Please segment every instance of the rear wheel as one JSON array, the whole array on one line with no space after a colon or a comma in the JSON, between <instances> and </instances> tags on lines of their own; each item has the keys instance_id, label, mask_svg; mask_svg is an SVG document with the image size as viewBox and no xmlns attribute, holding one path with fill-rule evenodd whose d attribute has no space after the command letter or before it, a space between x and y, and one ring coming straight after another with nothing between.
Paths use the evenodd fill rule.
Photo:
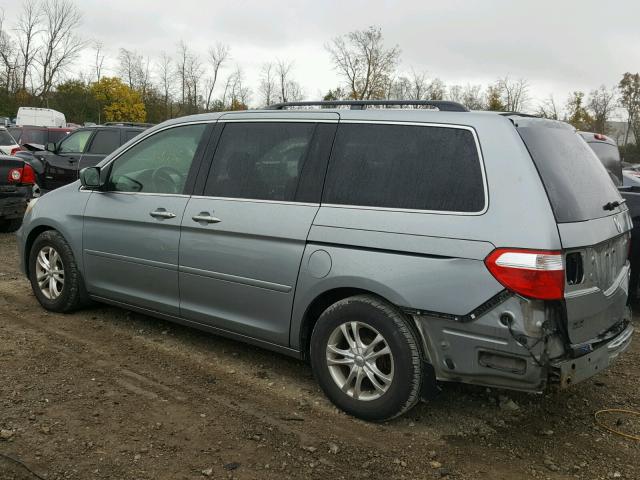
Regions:
<instances>
[{"instance_id":1,"label":"rear wheel","mask_svg":"<svg viewBox=\"0 0 640 480\"><path fill-rule=\"evenodd\" d=\"M20 227L22 223L22 219L0 219L0 233L9 233L17 231Z\"/></svg>"},{"instance_id":2,"label":"rear wheel","mask_svg":"<svg viewBox=\"0 0 640 480\"><path fill-rule=\"evenodd\" d=\"M342 300L329 307L319 318L314 328L311 341L311 362L314 373L325 394L340 408L352 415L366 420L383 421L399 416L413 407L418 401L424 374L422 366L418 341L405 316L394 307L373 296L361 295Z\"/></svg>"},{"instance_id":3,"label":"rear wheel","mask_svg":"<svg viewBox=\"0 0 640 480\"><path fill-rule=\"evenodd\" d=\"M37 237L32 246L29 261L29 277L35 296L45 309L57 312L70 312L79 308L87 302L87 298L82 277L75 261L72 250L64 238L59 232L51 230L44 232Z\"/></svg>"}]
</instances>

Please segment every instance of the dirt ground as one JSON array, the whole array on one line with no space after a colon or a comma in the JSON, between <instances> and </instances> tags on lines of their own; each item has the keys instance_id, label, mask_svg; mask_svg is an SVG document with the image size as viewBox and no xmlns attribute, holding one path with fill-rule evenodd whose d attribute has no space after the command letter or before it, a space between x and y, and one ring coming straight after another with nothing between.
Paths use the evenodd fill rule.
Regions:
<instances>
[{"instance_id":1,"label":"dirt ground","mask_svg":"<svg viewBox=\"0 0 640 480\"><path fill-rule=\"evenodd\" d=\"M318 478L415 479L440 478L463 479L640 479L640 443L612 434L594 424L594 411L610 407L640 410L640 341L636 343L610 370L571 389L532 395L447 384L437 399L419 405L406 416L386 424L367 424L337 411L317 388L308 365L290 358L177 325L110 307L100 306L70 315L48 314L39 306L26 280L19 273L14 235L0 235L0 454L0 480L67 479L185 479L228 478L247 479ZM615 414L605 419L618 428L640 433L640 420Z\"/></svg>"}]
</instances>

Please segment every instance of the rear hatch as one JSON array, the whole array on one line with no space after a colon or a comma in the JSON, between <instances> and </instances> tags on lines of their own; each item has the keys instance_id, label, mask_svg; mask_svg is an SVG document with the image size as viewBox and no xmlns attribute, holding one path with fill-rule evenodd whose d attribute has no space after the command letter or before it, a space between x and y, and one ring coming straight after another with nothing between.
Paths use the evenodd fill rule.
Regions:
<instances>
[{"instance_id":1,"label":"rear hatch","mask_svg":"<svg viewBox=\"0 0 640 480\"><path fill-rule=\"evenodd\" d=\"M536 166L546 190L557 224L565 261L566 281L565 290L566 324L568 339L572 344L580 344L604 338L625 317L628 291L628 254L630 243L631 220L623 200L604 167L591 149L570 125L560 122L529 118L518 118L514 122Z\"/></svg>"}]
</instances>

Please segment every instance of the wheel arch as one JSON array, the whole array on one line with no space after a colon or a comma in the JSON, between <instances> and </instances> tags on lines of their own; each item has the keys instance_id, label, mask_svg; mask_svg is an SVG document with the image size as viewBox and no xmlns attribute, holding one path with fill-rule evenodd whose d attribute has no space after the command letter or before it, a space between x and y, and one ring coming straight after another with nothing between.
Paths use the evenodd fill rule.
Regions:
<instances>
[{"instance_id":1,"label":"wheel arch","mask_svg":"<svg viewBox=\"0 0 640 480\"><path fill-rule=\"evenodd\" d=\"M346 287L337 287L325 291L316 296L308 305L304 312L299 325L298 339L299 343L300 355L305 361L309 359L309 351L312 332L316 323L323 312L329 307L335 303L346 298L358 295L369 295L387 303L402 311L398 305L376 292L362 288ZM413 326L413 321L408 322Z\"/></svg>"},{"instance_id":2,"label":"wheel arch","mask_svg":"<svg viewBox=\"0 0 640 480\"><path fill-rule=\"evenodd\" d=\"M29 260L31 251L33 244L38 236L44 232L53 230L56 231L58 230L49 225L38 225L29 232L27 236L24 244L23 259L24 270L28 278L30 273L29 270Z\"/></svg>"}]
</instances>

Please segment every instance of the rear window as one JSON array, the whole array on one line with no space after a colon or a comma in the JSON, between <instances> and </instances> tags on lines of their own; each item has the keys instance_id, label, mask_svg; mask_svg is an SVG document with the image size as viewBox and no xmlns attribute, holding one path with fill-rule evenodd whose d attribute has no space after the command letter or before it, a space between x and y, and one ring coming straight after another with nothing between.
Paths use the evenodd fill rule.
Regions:
<instances>
[{"instance_id":1,"label":"rear window","mask_svg":"<svg viewBox=\"0 0 640 480\"><path fill-rule=\"evenodd\" d=\"M37 129L23 128L20 144L26 144L30 143L40 145L45 145L48 141L47 130L43 129Z\"/></svg>"},{"instance_id":2,"label":"rear window","mask_svg":"<svg viewBox=\"0 0 640 480\"><path fill-rule=\"evenodd\" d=\"M48 138L49 142L53 142L56 143L69 134L69 131L61 130L49 130L48 133Z\"/></svg>"},{"instance_id":3,"label":"rear window","mask_svg":"<svg viewBox=\"0 0 640 480\"><path fill-rule=\"evenodd\" d=\"M481 164L474 136L469 129L443 127L378 124L343 124L338 129L324 191L323 202L331 204L453 212L476 213L485 208L485 191Z\"/></svg>"},{"instance_id":4,"label":"rear window","mask_svg":"<svg viewBox=\"0 0 640 480\"><path fill-rule=\"evenodd\" d=\"M525 126L519 126L518 131L529 151L542 179L558 223L578 222L610 215L612 211L604 210L603 206L609 202L622 200L619 193L601 162L587 144L573 129L565 125L548 122L541 124L530 120Z\"/></svg>"},{"instance_id":5,"label":"rear window","mask_svg":"<svg viewBox=\"0 0 640 480\"><path fill-rule=\"evenodd\" d=\"M621 185L622 181L622 166L618 146L602 142L587 142L590 148L594 151L601 162L605 167L610 176L616 185Z\"/></svg>"}]
</instances>

